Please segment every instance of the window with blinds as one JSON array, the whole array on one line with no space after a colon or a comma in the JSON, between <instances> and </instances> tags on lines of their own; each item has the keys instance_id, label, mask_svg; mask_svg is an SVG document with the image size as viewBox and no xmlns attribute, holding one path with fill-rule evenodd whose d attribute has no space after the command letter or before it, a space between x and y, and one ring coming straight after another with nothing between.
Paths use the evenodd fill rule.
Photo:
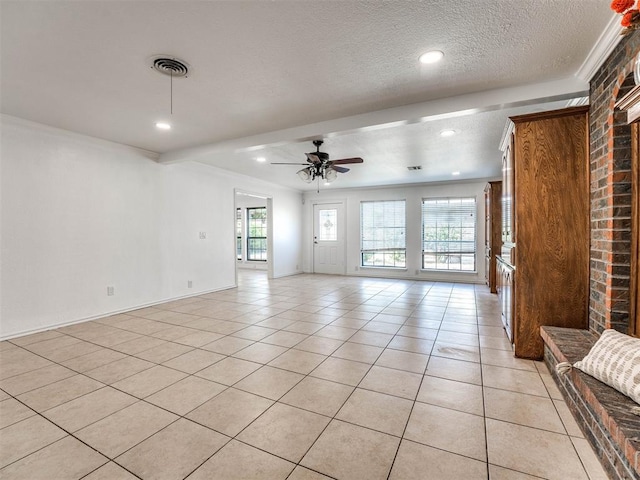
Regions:
<instances>
[{"instance_id":1,"label":"window with blinds","mask_svg":"<svg viewBox=\"0 0 640 480\"><path fill-rule=\"evenodd\" d=\"M404 268L406 264L406 235L405 228L406 220L404 199L395 201L373 201L361 202L361 267L391 267Z\"/></svg>"},{"instance_id":2,"label":"window with blinds","mask_svg":"<svg viewBox=\"0 0 640 480\"><path fill-rule=\"evenodd\" d=\"M422 269L469 271L476 271L476 200L474 196L467 198L436 198L422 199Z\"/></svg>"}]
</instances>

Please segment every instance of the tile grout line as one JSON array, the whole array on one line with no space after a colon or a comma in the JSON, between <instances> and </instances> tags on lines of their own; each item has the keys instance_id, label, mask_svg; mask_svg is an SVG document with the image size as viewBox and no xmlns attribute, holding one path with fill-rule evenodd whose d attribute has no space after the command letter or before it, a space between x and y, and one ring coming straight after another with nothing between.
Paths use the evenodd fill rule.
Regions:
<instances>
[{"instance_id":1,"label":"tile grout line","mask_svg":"<svg viewBox=\"0 0 640 480\"><path fill-rule=\"evenodd\" d=\"M423 384L425 375L428 368L429 363L431 360L433 350L435 347L435 338L427 359L427 362L424 369L420 383L406 421L397 447L388 472L387 476L387 480L389 480L392 472L400 449L405 438L406 431L415 407L416 402ZM438 333L439 333L442 322L440 322L440 326L438 329ZM425 298L428 293L425 294ZM436 340L438 335L436 334ZM411 441L408 438L407 441Z\"/></svg>"},{"instance_id":2,"label":"tile grout line","mask_svg":"<svg viewBox=\"0 0 640 480\"><path fill-rule=\"evenodd\" d=\"M347 343L351 343L355 345L373 346L381 349L375 360L372 362L360 362L358 363L363 363L369 365L369 367L364 375L355 387L350 385L353 389L351 393L342 404L341 406L331 418L327 426L334 420L338 420L336 417L340 411L353 395L357 388L361 388L360 386L365 378L376 364L376 363L387 349L395 350L393 347L389 347L389 345L393 340L399 336L405 336L400 334L400 330L407 325L407 323L411 318L415 318L414 323L419 323L419 317L410 317L415 313L417 309L417 305L420 305L426 299L427 294L422 294L420 302L416 303L406 304L411 305L411 309L412 313L405 317L404 321L399 327L396 333L392 334L390 339L385 346L381 347L378 345L372 345L365 343L348 342L350 339L359 332L368 332L372 334L385 334L385 332L378 332L374 330L365 330L365 327L371 322L377 321L378 322L383 322L385 320L375 320L377 316L384 314L384 310L388 308L402 308L400 307L389 307L392 305L405 295L409 291L413 283L406 286L401 293L394 292L393 300L384 307L380 311L376 312L372 318L365 321L366 323L360 327L354 330L356 331L349 337L344 340L339 340L342 342L340 346L333 350L329 355L324 355L327 357L312 370L306 374L302 374L302 378L296 383L286 392L276 400L268 399L274 403L251 422L233 438L237 441L241 441L236 439L237 435L239 435L255 421L263 415L273 407L277 403L288 405L281 401L284 396L298 385L308 377L315 378L318 377L312 377L311 374L314 370L324 363L329 357L336 358L342 358L340 357L333 357L333 355L337 350L341 348ZM251 339L252 343L234 353L228 354L223 354L224 358L220 359L215 362L200 369L194 372L187 372L169 367L163 364L173 359L197 350L211 352L208 350L201 348L204 344L198 347L193 345L188 345L191 349L187 351L163 361L162 363L158 363L155 361L151 361L152 365L149 369L145 369L139 372L137 372L131 375L118 380L111 383L116 383L121 380L128 378L142 372L146 371L155 366L161 366L178 371L186 375L185 377L178 380L170 384L165 386L159 390L148 395L143 398L137 398L137 401L143 401L146 403L170 412L174 415L176 413L153 404L146 400L149 397L155 394L171 387L185 379L192 377L203 379L203 377L198 377L196 374L201 371L212 366L221 361L228 358L238 358L233 356L237 353L249 347L258 343L265 345L273 345L268 343L261 341L268 337L264 337L259 340L255 340ZM404 434L406 431L407 426L414 408L417 401L417 397L423 384L425 375L432 358L434 349L436 348L436 343L438 342L438 338L441 331L446 332L450 332L453 334L468 334L463 331L449 330L442 328L446 318L446 309L450 307L449 303L451 299L451 294L453 291L453 287L456 284L452 284L452 286L449 291L449 299L446 307L440 320L438 329L433 329L437 331L435 339L431 343L431 347L428 355L427 362L423 371L421 375L420 384L418 385L418 389L414 398L412 402L412 407L408 418L404 428L403 434L399 437L400 439L398 446L396 450L396 456L397 456L399 449L401 443L404 438ZM206 400L203 404L212 399L216 396L230 388L235 388L234 386L248 376L260 370L266 366L289 372L293 370L288 370L284 368L268 365L272 362L281 356L293 350L307 352L307 351L296 348L300 343L309 338L314 337L317 332L309 334L303 334L306 335L305 339L293 345L284 347L286 349L275 357L264 363L260 363L260 367L255 371L250 373L243 377L231 386L225 385L225 389L210 399ZM234 335L236 333L253 326L260 326L256 324L263 322L266 319L262 319L254 323L234 322L233 318L229 319L217 319L210 317L200 316L200 318L216 321L225 322L233 322L243 326L242 328L233 332L223 335L219 340L226 337L241 338ZM180 345L185 345L177 342L181 337L172 340L168 340L154 336L154 334L158 332L144 334L136 332L131 330L121 329L122 331L131 332L141 336L139 338L155 338L161 341L165 342L169 342ZM131 447L127 451L134 447L140 443L146 441L147 439L165 429L182 418L187 418L184 416L203 405L201 404L183 415L178 415L178 419L172 422L153 434ZM155 322L164 323L169 326L161 331L169 330L173 325L179 327L183 325L179 324L171 323L161 320L149 319L145 317L132 315L132 317L145 319L151 322ZM290 319L294 321L286 326L279 328L275 329L274 334L278 332L291 332L291 330L285 330L295 323L304 322L304 317L298 319ZM322 325L318 331L328 326L333 324L341 319L348 318L353 318L344 316L349 314L345 313L335 318L329 323L317 323L318 325ZM478 347L479 354L480 362L479 362L481 374L481 386L484 390L484 384L482 366L482 349L479 342ZM87 378L92 378L82 372L78 372L71 368L54 361L46 359L54 364L55 364L64 368L67 368L72 371ZM61 335L66 335L70 337L78 339L81 341L93 344L93 342L89 340L85 340L79 337L76 337L73 333L69 333L61 332ZM479 341L480 337L478 320L478 312L476 307L475 322L476 320L476 332L475 336ZM135 354L129 354L122 352L118 352L126 355L124 358L128 357L132 357L137 359L141 358L136 356L138 353L142 353L146 351L157 347L151 347ZM485 441L488 447L486 436L486 408L484 400L484 393L483 396L483 409L485 420ZM302 457L303 458L309 451L321 436L327 427L326 426L316 439ZM21 348L26 351L42 358L47 358L32 351L19 345L16 345L16 347ZM294 309L297 307L293 307L289 309L282 312L271 315L267 319L277 317L278 315L287 311L299 311ZM354 425L374 431L378 432L380 431L367 427L363 427L357 424L348 421L340 420L352 425ZM388 367L384 367L386 368L399 371L414 373L409 370L403 370L402 368ZM396 398L401 398L406 399L406 397L401 397L391 394L384 393L366 389L362 389L369 391L372 391L386 395L390 395ZM331 304L326 306L321 309L329 308L333 305L339 304L342 300L338 300ZM342 309L340 310L356 311L357 306L365 305L362 303L350 309ZM112 350L117 352L119 351L106 346L95 344L102 348ZM187 328L191 328L198 331L203 332L209 332L208 330L200 329L196 329L192 327L184 327ZM40 386L39 389L44 387L58 382L64 380L64 379L55 381L50 384ZM43 415L37 412L27 405L28 408L33 411L38 415L46 419ZM384 287L383 289L379 290L378 293L370 297L371 299L380 293L385 291ZM12 398L18 401L22 404L24 403L22 402L12 395L8 394L10 398ZM396 458L395 455L390 468L389 476ZM405 350L397 349L399 351L410 353L417 353ZM79 356L64 360L65 361L84 356L83 354ZM355 360L351 360L347 358L343 358L343 360L352 361L358 362L359 361ZM424 328L417 325L411 325L412 327L419 328ZM239 316L243 316L249 313L245 312L238 315ZM181 312L177 312L185 315L190 315L192 314ZM20 393L27 393L31 391L36 390L38 388ZM435 355L436 357L441 358L446 358L456 360L449 357L439 357ZM391 322L385 322L390 324L391 325L399 325ZM333 380L325 380L335 383L340 383ZM316 314L318 312L311 312L309 316ZM113 362L109 362L106 364L100 366L103 366L114 362L118 360L114 360ZM92 392L90 392L75 398L79 398ZM105 387L100 388L94 391L102 390ZM111 387L116 390L121 391L116 387ZM379 432L384 434L391 435L385 432ZM387 313L390 315L395 315L395 313ZM173 311L171 310L158 310L161 311ZM419 337L406 337L409 338L421 338ZM348 296L352 295L356 292L352 292ZM184 334L185 337L192 334ZM218 450L211 455L212 456L216 454ZM327 337L315 337L318 338L329 338ZM477 298L477 291L476 293L474 298ZM293 371L295 373L300 374L300 372ZM302 410L313 412L309 410L301 409ZM103 324L102 325L110 326L112 325ZM291 333L301 333L295 331ZM301 407L296 407L292 406L292 408L299 408ZM346 327L339 326L341 329ZM110 386L112 385L107 384L104 386ZM430 290L433 286L433 283L430 287ZM227 302L227 299L221 301ZM193 303L198 302L195 299ZM439 450L446 451L448 450L440 449ZM211 381L205 378L204 378L204 380ZM257 395L256 394L249 392L253 395ZM209 429L210 427L202 426ZM239 301L235 303L241 304ZM317 322L309 322L315 324ZM210 430L216 431L214 428ZM488 456L487 458L487 466L488 464ZM312 413L317 414L317 411ZM301 464L298 461L297 465ZM259 309L253 310L255 311L260 310ZM92 355L90 353L85 355ZM72 437L74 435L69 433ZM203 462L204 464L208 459ZM226 290L225 293L229 293ZM201 298L196 296L195 298ZM151 306L146 308L152 308ZM41 341L47 341L46 339ZM126 343L126 341L120 343ZM33 342L34 344L39 342ZM64 346L59 348L65 348ZM308 353L314 353L313 351ZM40 368L46 368L45 366ZM28 371L23 373L29 373ZM22 375L18 374L14 376ZM132 395L126 392L128 395ZM437 448L436 446L431 448ZM454 451L449 453L455 453ZM274 454L267 452L272 455ZM333 325L337 327L338 325ZM194 420L186 419L192 421ZM62 430L66 432L63 428ZM305 303L298 305L299 306ZM213 342L218 341L214 340ZM199 468L199 466L195 469ZM237 286L240 287L240 285ZM556 409L557 412L557 406ZM566 432L566 426L565 429Z\"/></svg>"}]
</instances>

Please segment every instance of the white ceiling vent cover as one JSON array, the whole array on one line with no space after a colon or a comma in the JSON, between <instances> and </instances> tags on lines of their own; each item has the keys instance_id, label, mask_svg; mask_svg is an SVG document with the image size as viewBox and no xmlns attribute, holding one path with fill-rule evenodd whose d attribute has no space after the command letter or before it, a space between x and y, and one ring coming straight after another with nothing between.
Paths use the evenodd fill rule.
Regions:
<instances>
[{"instance_id":1,"label":"white ceiling vent cover","mask_svg":"<svg viewBox=\"0 0 640 480\"><path fill-rule=\"evenodd\" d=\"M149 60L151 68L163 74L174 77L188 77L190 70L190 66L184 61L168 55L156 55Z\"/></svg>"}]
</instances>

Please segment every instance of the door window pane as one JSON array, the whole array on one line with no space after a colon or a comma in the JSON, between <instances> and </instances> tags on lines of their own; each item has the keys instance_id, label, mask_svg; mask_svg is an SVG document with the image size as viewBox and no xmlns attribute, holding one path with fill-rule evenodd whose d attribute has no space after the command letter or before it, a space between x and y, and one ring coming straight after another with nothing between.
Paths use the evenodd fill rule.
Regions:
<instances>
[{"instance_id":1,"label":"door window pane","mask_svg":"<svg viewBox=\"0 0 640 480\"><path fill-rule=\"evenodd\" d=\"M323 241L337 241L337 209L322 209L318 211L318 223L319 221L318 230L319 233L318 240Z\"/></svg>"}]
</instances>

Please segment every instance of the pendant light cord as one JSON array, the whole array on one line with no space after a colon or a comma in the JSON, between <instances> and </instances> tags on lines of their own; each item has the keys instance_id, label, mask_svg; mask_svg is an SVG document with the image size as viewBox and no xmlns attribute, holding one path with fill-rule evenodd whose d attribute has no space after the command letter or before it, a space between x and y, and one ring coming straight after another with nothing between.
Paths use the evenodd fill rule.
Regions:
<instances>
[{"instance_id":1,"label":"pendant light cord","mask_svg":"<svg viewBox=\"0 0 640 480\"><path fill-rule=\"evenodd\" d=\"M173 112L172 101L172 84L173 76L173 72L171 69L170 78L170 112L171 116Z\"/></svg>"}]
</instances>

